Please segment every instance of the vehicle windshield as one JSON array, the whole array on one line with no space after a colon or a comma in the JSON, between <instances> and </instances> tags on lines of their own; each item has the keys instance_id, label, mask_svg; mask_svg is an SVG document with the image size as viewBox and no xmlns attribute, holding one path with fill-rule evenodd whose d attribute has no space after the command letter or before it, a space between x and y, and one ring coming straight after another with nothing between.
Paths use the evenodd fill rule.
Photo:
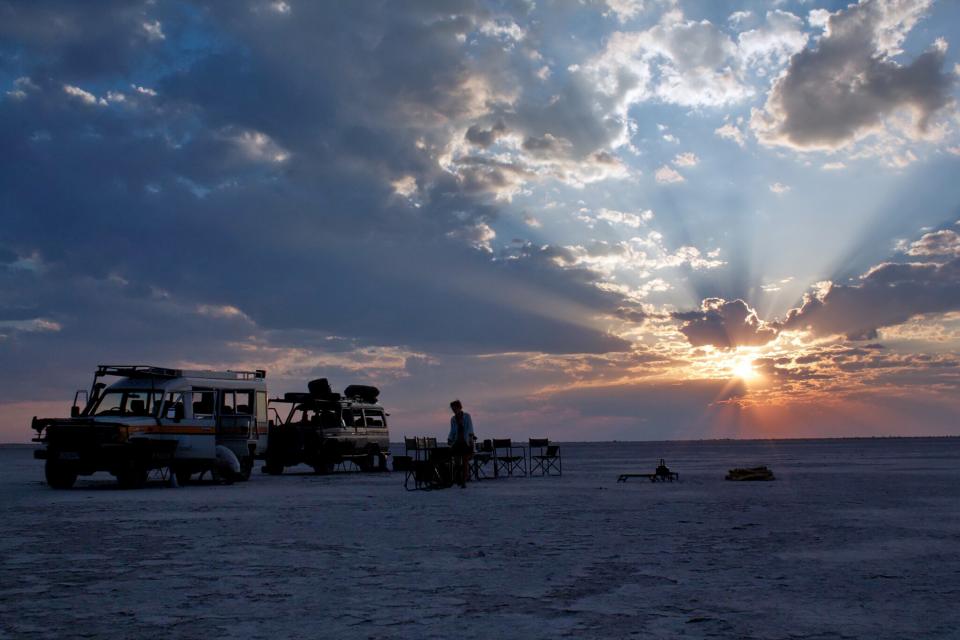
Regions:
<instances>
[{"instance_id":1,"label":"vehicle windshield","mask_svg":"<svg viewBox=\"0 0 960 640\"><path fill-rule=\"evenodd\" d=\"M142 417L151 416L155 413L162 398L163 393L159 390L152 391L134 390L107 390L100 398L92 414L98 416Z\"/></svg>"}]
</instances>

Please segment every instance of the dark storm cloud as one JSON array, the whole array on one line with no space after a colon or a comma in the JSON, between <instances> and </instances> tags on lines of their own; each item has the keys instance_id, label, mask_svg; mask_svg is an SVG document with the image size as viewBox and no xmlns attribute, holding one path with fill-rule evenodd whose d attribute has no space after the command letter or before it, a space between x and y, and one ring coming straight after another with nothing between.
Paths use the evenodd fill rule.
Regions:
<instances>
[{"instance_id":1,"label":"dark storm cloud","mask_svg":"<svg viewBox=\"0 0 960 640\"><path fill-rule=\"evenodd\" d=\"M21 2L0 0L0 64L13 73L25 71L19 64L29 66L31 74L40 78L55 77L63 83L98 78L104 74L129 72L139 60L153 51L152 46L166 38L161 21L168 11L147 0L124 2L112 0L96 0L78 3L70 1ZM18 50L18 55L1 55L12 50Z\"/></svg>"},{"instance_id":2,"label":"dark storm cloud","mask_svg":"<svg viewBox=\"0 0 960 640\"><path fill-rule=\"evenodd\" d=\"M916 128L924 131L933 115L951 102L950 94L956 79L955 74L944 68L946 46L939 44L904 65L893 59L903 38L929 5L929 0L912 0L896 3L867 0L832 15L829 20L828 33L792 58L786 72L774 84L764 112L755 114L753 125L763 142L803 148L837 148L856 138L860 134L881 125L885 117L899 109L911 108L916 116Z\"/></svg>"},{"instance_id":3,"label":"dark storm cloud","mask_svg":"<svg viewBox=\"0 0 960 640\"><path fill-rule=\"evenodd\" d=\"M758 318L755 311L740 299L729 301L718 298L709 298L703 301L700 310L674 313L672 317L683 322L680 329L692 346L712 345L721 349L728 349L740 346L767 344L777 336L777 331L769 326Z\"/></svg>"},{"instance_id":4,"label":"dark storm cloud","mask_svg":"<svg viewBox=\"0 0 960 640\"><path fill-rule=\"evenodd\" d=\"M859 283L852 285L833 284L822 294L805 296L802 306L789 312L781 327L785 329L808 329L819 335L843 334L852 339L871 339L876 337L878 328L900 324L919 314L948 312L960 309L960 257L943 264L929 263L884 263L873 268L862 277Z\"/></svg>"},{"instance_id":5,"label":"dark storm cloud","mask_svg":"<svg viewBox=\"0 0 960 640\"><path fill-rule=\"evenodd\" d=\"M465 133L465 138L470 142L478 146L485 148L490 146L501 136L507 132L507 128L502 120L499 120L488 129L476 124L470 126Z\"/></svg>"},{"instance_id":6,"label":"dark storm cloud","mask_svg":"<svg viewBox=\"0 0 960 640\"><path fill-rule=\"evenodd\" d=\"M5 314L58 321L61 331L24 333L0 345L4 358L85 360L99 349L176 359L226 358L223 350L201 346L228 340L223 325L193 311L204 305L236 307L249 319L232 333L285 330L349 336L366 344L401 345L431 351L486 353L497 351L605 352L629 347L582 317L559 314L552 305L563 303L608 316L624 304L621 296L597 289L595 273L561 267L537 254L502 262L481 247L499 210L489 193L525 177L524 169L477 158L466 180L442 169L437 154L473 120L489 123L472 134L477 145L507 126L493 114L515 82L502 44L477 57L464 55L463 37L492 16L473 2L421 4L297 4L288 15L269 10L269 4L223 3L172 8L153 4L2 4L2 38L21 52L9 74L25 78L20 93L0 97L0 148L5 149L0 180L4 225L0 253L5 264L35 259L37 270L7 269L0 282ZM139 350L145 335L164 348ZM394 187L406 178L414 193ZM139 320L158 317L158 327ZM75 357L61 350L74 343ZM93 286L97 295L77 297ZM117 331L127 325L143 331Z\"/></svg>"}]
</instances>

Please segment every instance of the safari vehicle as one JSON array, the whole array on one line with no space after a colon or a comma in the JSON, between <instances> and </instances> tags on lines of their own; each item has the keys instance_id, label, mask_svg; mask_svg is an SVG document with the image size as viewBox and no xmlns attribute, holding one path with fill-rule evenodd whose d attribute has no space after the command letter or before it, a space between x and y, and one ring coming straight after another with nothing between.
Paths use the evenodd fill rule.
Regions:
<instances>
[{"instance_id":1,"label":"safari vehicle","mask_svg":"<svg viewBox=\"0 0 960 640\"><path fill-rule=\"evenodd\" d=\"M283 473L284 468L302 463L313 467L316 473L330 473L347 461L354 463L363 471L386 470L386 458L389 454L388 415L377 401L380 392L376 387L361 385L347 386L342 395L333 392L326 378L310 381L307 393L294 392L269 400L275 417L270 427L263 471L275 475ZM281 415L280 408L286 408L286 417Z\"/></svg>"},{"instance_id":2,"label":"safari vehicle","mask_svg":"<svg viewBox=\"0 0 960 640\"><path fill-rule=\"evenodd\" d=\"M70 488L79 476L104 471L112 473L123 487L143 486L151 470L170 468L180 483L188 482L193 474L209 472L216 478L229 480L249 478L255 456L265 448L267 441L267 390L264 371L195 371L136 365L99 365L96 370L90 391L77 391L69 418L33 418L32 427L38 434L34 440L46 446L35 451L36 458L45 460L46 481L53 488ZM118 378L109 387L103 378ZM83 408L78 402L85 399Z\"/></svg>"}]
</instances>

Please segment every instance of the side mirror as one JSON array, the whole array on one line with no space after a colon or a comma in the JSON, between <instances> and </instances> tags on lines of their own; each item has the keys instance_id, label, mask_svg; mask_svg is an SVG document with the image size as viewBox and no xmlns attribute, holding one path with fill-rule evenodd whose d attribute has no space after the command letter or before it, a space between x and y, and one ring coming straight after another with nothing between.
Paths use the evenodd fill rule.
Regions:
<instances>
[{"instance_id":1,"label":"side mirror","mask_svg":"<svg viewBox=\"0 0 960 640\"><path fill-rule=\"evenodd\" d=\"M73 405L71 408L70 413L71 418L74 418L79 417L80 413L80 409L77 405Z\"/></svg>"}]
</instances>

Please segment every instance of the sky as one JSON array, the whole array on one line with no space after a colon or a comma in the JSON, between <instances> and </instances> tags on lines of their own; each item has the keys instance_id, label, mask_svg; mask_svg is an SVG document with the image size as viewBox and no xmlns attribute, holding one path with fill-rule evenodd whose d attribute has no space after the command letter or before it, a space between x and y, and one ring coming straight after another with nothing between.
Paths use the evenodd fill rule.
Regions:
<instances>
[{"instance_id":1,"label":"sky","mask_svg":"<svg viewBox=\"0 0 960 640\"><path fill-rule=\"evenodd\" d=\"M266 369L272 392L299 390L313 377L328 377L336 390L354 382L380 386L394 436L443 433L453 397L472 413L479 436L573 440L960 435L960 155L960 3L944 0L779 1L600 0L454 0L331 2L240 0L227 2L0 0L0 442L29 441L29 416L63 416L97 364L151 364L189 368Z\"/></svg>"}]
</instances>

